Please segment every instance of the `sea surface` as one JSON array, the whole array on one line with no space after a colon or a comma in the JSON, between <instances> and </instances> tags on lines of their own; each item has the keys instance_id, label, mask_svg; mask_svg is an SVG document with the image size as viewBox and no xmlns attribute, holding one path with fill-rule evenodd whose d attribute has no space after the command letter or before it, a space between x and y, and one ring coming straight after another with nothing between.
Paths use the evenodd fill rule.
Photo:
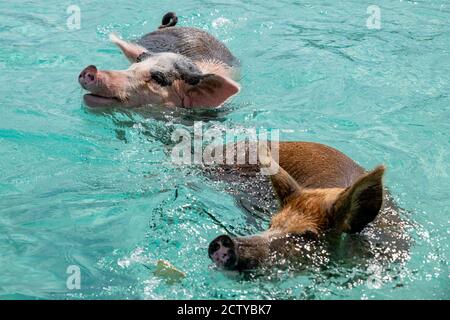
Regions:
<instances>
[{"instance_id":1,"label":"sea surface","mask_svg":"<svg viewBox=\"0 0 450 320\"><path fill-rule=\"evenodd\" d=\"M450 1L327 0L323 1L142 1L27 1L0 1L0 299L431 299L449 299L450 117ZM193 132L194 121L203 121L203 128L279 130L281 141L315 141L338 148L368 169L382 163L387 167L385 183L402 211L401 218L410 224L406 231L411 238L408 260L383 264L374 259L352 264L333 261L323 267L304 270L288 268L267 270L264 274L240 274L224 272L213 266L207 255L207 244L219 234L229 231L239 235L250 235L268 227L269 217L255 216L251 221L233 196L226 192L226 184L211 182L198 166L178 166L171 161L172 132L177 128ZM125 39L135 40L158 27L162 16L169 11L177 12L180 26L192 26L206 30L225 43L241 62L241 92L219 110L200 112L152 107L135 110L93 110L82 104L83 91L76 80L80 71L91 63L102 69L126 69L129 63L108 39L109 32L116 32ZM159 259L166 260L186 275L174 282L155 270ZM73 10L80 9L80 26L74 28ZM80 283L72 282L73 270L80 270ZM379 23L372 16L379 10Z\"/></svg>"}]
</instances>

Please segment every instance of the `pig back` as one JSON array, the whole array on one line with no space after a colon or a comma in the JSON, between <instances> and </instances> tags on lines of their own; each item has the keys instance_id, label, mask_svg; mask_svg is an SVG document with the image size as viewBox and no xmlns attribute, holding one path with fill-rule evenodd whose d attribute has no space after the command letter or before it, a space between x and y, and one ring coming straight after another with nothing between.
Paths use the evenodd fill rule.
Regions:
<instances>
[{"instance_id":1,"label":"pig back","mask_svg":"<svg viewBox=\"0 0 450 320\"><path fill-rule=\"evenodd\" d=\"M169 27L154 31L142 37L137 43L151 52L157 53L166 52L171 52L183 55L195 61L216 61L227 65L230 67L239 67L239 61L235 58L224 44L208 33L199 29L188 27Z\"/></svg>"},{"instance_id":2,"label":"pig back","mask_svg":"<svg viewBox=\"0 0 450 320\"><path fill-rule=\"evenodd\" d=\"M353 184L359 176L365 172L363 168L350 158L341 152L331 147L319 143L309 142L279 142L279 164L285 170L298 182L300 186L307 188L346 188Z\"/></svg>"}]
</instances>

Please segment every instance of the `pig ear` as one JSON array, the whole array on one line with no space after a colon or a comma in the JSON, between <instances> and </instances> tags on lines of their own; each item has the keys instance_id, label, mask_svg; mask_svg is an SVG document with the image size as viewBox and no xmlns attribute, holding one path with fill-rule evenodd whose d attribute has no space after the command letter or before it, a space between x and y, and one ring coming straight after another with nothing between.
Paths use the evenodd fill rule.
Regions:
<instances>
[{"instance_id":1,"label":"pig ear","mask_svg":"<svg viewBox=\"0 0 450 320\"><path fill-rule=\"evenodd\" d=\"M186 107L216 107L221 105L229 98L239 92L240 88L238 84L229 78L215 74L206 74L201 76L197 84L189 85L185 93L185 98L184 103Z\"/></svg>"},{"instance_id":2,"label":"pig ear","mask_svg":"<svg viewBox=\"0 0 450 320\"><path fill-rule=\"evenodd\" d=\"M267 146L267 145L259 141L258 146L258 157L261 169L266 169L265 173L270 175L271 182L274 189L277 195L279 202L282 207L287 204L290 198L295 195L299 195L302 191L301 187L299 185L296 180L277 163L272 157L271 150Z\"/></svg>"},{"instance_id":3,"label":"pig ear","mask_svg":"<svg viewBox=\"0 0 450 320\"><path fill-rule=\"evenodd\" d=\"M369 223L375 219L381 208L383 200L383 187L382 178L385 171L385 166L377 166L374 170L363 175L351 186L344 191L338 198L334 204L335 213L336 229L342 232L352 233L359 232Z\"/></svg>"},{"instance_id":4,"label":"pig ear","mask_svg":"<svg viewBox=\"0 0 450 320\"><path fill-rule=\"evenodd\" d=\"M121 39L114 33L111 33L109 36L110 40L120 48L129 61L133 63L138 62L138 57L148 52L145 48L139 45L128 42Z\"/></svg>"}]
</instances>

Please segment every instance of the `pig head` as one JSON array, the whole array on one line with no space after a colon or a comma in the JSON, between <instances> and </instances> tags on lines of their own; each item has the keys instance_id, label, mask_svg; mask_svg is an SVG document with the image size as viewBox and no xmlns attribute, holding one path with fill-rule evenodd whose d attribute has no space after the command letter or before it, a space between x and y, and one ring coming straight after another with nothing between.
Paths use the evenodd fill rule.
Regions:
<instances>
[{"instance_id":1,"label":"pig head","mask_svg":"<svg viewBox=\"0 0 450 320\"><path fill-rule=\"evenodd\" d=\"M383 187L382 178L385 170L384 166L378 166L374 170L362 173L347 187L327 188L305 188L276 162L265 148L260 148L258 156L261 168L275 168L270 178L281 207L279 211L272 217L269 229L257 235L242 237L231 237L227 235L221 235L211 242L208 249L208 255L217 266L229 270L239 270L252 269L264 265L274 265L278 261L291 258L300 259L309 257L315 246L320 247L320 239L325 238L333 239L344 233L356 233L360 232L375 219L379 212L383 201Z\"/></svg>"},{"instance_id":2,"label":"pig head","mask_svg":"<svg viewBox=\"0 0 450 320\"><path fill-rule=\"evenodd\" d=\"M110 38L122 51L132 64L127 70L100 70L94 65L87 66L80 74L78 80L81 86L90 92L84 96L84 102L91 107L137 107L147 105L159 105L171 107L198 108L207 108L218 107L240 90L239 85L230 78L232 73L229 67L219 62L209 61L195 61L179 53L169 52L152 53L140 45L127 42L112 34Z\"/></svg>"}]
</instances>

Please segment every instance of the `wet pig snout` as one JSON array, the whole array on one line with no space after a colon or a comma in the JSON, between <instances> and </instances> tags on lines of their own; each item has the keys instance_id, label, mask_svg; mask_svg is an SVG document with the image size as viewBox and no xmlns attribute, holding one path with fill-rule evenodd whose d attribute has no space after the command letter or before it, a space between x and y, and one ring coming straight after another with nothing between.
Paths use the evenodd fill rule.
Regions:
<instances>
[{"instance_id":1,"label":"wet pig snout","mask_svg":"<svg viewBox=\"0 0 450 320\"><path fill-rule=\"evenodd\" d=\"M78 80L81 86L85 89L89 90L89 89L92 85L96 83L97 79L97 70L96 66L92 65L91 65L87 67L80 73Z\"/></svg>"}]
</instances>

